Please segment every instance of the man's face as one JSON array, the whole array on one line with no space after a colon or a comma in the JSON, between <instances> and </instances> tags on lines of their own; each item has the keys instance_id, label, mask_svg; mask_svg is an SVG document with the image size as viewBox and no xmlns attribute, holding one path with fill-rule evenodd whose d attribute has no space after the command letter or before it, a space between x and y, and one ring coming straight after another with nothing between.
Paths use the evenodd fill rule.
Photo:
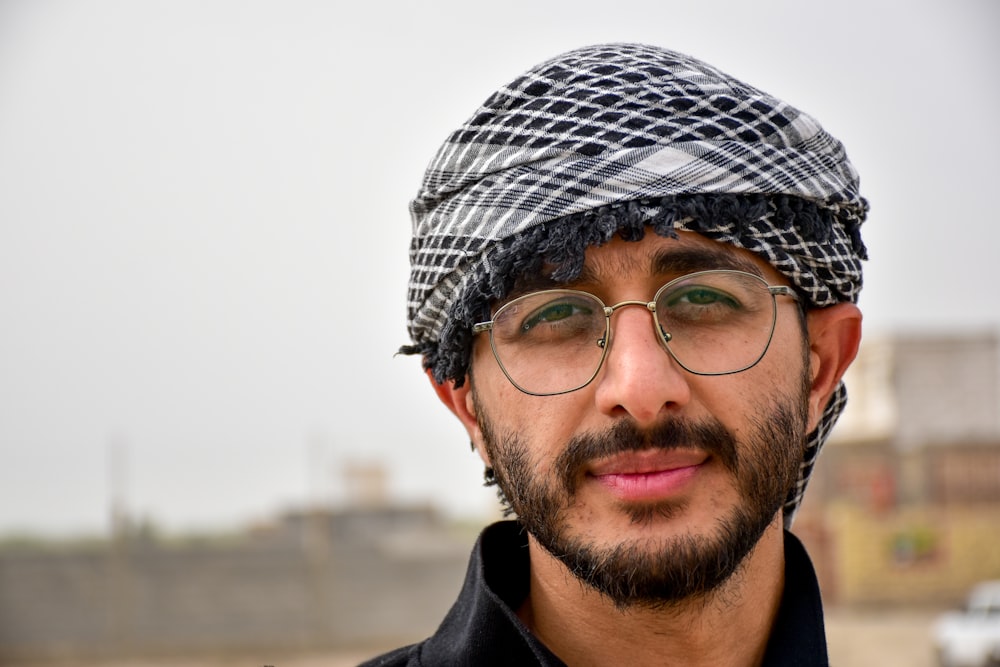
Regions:
<instances>
[{"instance_id":1,"label":"man's face","mask_svg":"<svg viewBox=\"0 0 1000 667\"><path fill-rule=\"evenodd\" d=\"M522 394L502 375L484 335L477 338L473 353L470 404L478 424L472 438L495 471L498 483L529 533L573 573L621 606L669 604L709 593L729 578L766 529L781 519L779 510L795 480L810 420L807 408L809 386L807 350L793 300L780 297L774 339L760 364L740 373L722 376L696 376L681 369L666 352L654 332L648 310L626 306L612 316L612 343L601 371L590 385L566 395L539 397ZM590 292L609 304L627 300L647 301L660 286L684 273L720 267L759 273L770 284L783 284L780 274L748 253L684 232L675 240L648 234L642 242L615 241L587 252L584 276L570 287Z\"/></svg>"}]
</instances>

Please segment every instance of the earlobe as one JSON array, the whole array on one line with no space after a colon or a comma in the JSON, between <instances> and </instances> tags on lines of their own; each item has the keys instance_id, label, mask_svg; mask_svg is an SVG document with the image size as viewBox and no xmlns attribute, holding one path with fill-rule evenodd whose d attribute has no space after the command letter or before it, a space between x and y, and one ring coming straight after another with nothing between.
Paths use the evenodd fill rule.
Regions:
<instances>
[{"instance_id":1,"label":"earlobe","mask_svg":"<svg viewBox=\"0 0 1000 667\"><path fill-rule=\"evenodd\" d=\"M431 371L427 369L426 374L440 401L456 416L466 429L473 447L488 466L489 462L483 444L482 434L477 418L474 397L471 387L471 379L467 376L461 387L456 387L454 381L437 382Z\"/></svg>"},{"instance_id":2,"label":"earlobe","mask_svg":"<svg viewBox=\"0 0 1000 667\"><path fill-rule=\"evenodd\" d=\"M862 315L856 305L849 303L842 303L831 307L813 310L807 313L807 325L810 341L810 365L809 420L808 431L815 428L829 400L847 369L855 358L860 344Z\"/></svg>"}]
</instances>

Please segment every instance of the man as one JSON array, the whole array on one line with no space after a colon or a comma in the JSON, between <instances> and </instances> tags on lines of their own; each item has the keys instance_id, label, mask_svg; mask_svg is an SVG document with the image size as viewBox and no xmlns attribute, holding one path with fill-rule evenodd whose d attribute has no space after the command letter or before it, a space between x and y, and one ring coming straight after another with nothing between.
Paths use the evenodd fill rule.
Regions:
<instances>
[{"instance_id":1,"label":"man","mask_svg":"<svg viewBox=\"0 0 1000 667\"><path fill-rule=\"evenodd\" d=\"M820 448L847 400L840 378L857 353L862 319L856 305L865 250L858 231L868 209L842 145L801 112L692 58L654 47L618 44L582 48L543 63L497 92L440 148L411 207L414 220L409 318L412 343L402 351L421 354L437 394L461 421L514 520L486 528L474 550L463 591L434 637L371 661L382 665L825 665L827 660L819 592L812 566L798 541L787 533Z\"/></svg>"}]
</instances>

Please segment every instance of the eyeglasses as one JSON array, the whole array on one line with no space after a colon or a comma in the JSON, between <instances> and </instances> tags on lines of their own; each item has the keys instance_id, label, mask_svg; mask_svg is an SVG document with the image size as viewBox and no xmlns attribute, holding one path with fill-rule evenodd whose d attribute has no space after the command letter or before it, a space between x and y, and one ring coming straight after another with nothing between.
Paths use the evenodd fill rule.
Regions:
<instances>
[{"instance_id":1,"label":"eyeglasses","mask_svg":"<svg viewBox=\"0 0 1000 667\"><path fill-rule=\"evenodd\" d=\"M737 373L755 366L765 355L774 333L777 295L799 300L790 287L769 285L758 275L732 270L712 270L686 274L663 285L651 301L624 301L609 307L591 293L566 289L545 290L524 295L507 303L496 311L492 320L473 325L473 334L489 331L492 350L501 369L514 387L529 395L546 396L568 393L585 387L596 377L609 351L611 340L611 314L626 306L644 306L652 315L653 329L669 355L684 369L692 374L712 376Z\"/></svg>"}]
</instances>

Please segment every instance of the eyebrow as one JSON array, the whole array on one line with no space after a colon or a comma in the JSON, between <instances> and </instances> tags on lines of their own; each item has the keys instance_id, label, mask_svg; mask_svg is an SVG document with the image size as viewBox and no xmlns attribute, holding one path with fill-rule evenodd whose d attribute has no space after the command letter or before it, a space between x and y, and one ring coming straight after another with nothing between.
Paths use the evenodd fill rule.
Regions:
<instances>
[{"instance_id":1,"label":"eyebrow","mask_svg":"<svg viewBox=\"0 0 1000 667\"><path fill-rule=\"evenodd\" d=\"M650 275L673 278L700 271L721 269L743 271L765 279L760 268L749 259L724 248L704 247L670 247L660 249L651 255L648 268ZM571 283L594 284L601 284L601 273L586 265L577 278ZM638 260L626 260L618 270L626 272L638 266ZM550 287L560 286L554 281L548 280Z\"/></svg>"},{"instance_id":2,"label":"eyebrow","mask_svg":"<svg viewBox=\"0 0 1000 667\"><path fill-rule=\"evenodd\" d=\"M698 271L723 269L743 271L764 278L763 273L759 267L749 259L729 250L722 248L699 247L695 248L664 248L652 255L650 269L654 275L663 275L678 276Z\"/></svg>"},{"instance_id":3,"label":"eyebrow","mask_svg":"<svg viewBox=\"0 0 1000 667\"><path fill-rule=\"evenodd\" d=\"M761 269L749 259L724 248L700 247L691 248L687 247L677 248L671 247L660 249L651 255L649 265L650 274L673 278L703 270L722 269L744 271L765 279ZM521 276L504 301L508 301L523 295L537 291L566 288L576 285L598 284L602 282L601 273L590 266L584 266L577 277L569 281L557 281L545 272ZM619 269L624 272L630 269L623 265Z\"/></svg>"},{"instance_id":4,"label":"eyebrow","mask_svg":"<svg viewBox=\"0 0 1000 667\"><path fill-rule=\"evenodd\" d=\"M523 295L538 291L564 288L573 283L578 282L580 277L587 273L587 269L584 269L579 277L575 280L568 282L555 280L549 275L543 273L529 274L524 275L518 278L515 284L503 301L508 301Z\"/></svg>"}]
</instances>

